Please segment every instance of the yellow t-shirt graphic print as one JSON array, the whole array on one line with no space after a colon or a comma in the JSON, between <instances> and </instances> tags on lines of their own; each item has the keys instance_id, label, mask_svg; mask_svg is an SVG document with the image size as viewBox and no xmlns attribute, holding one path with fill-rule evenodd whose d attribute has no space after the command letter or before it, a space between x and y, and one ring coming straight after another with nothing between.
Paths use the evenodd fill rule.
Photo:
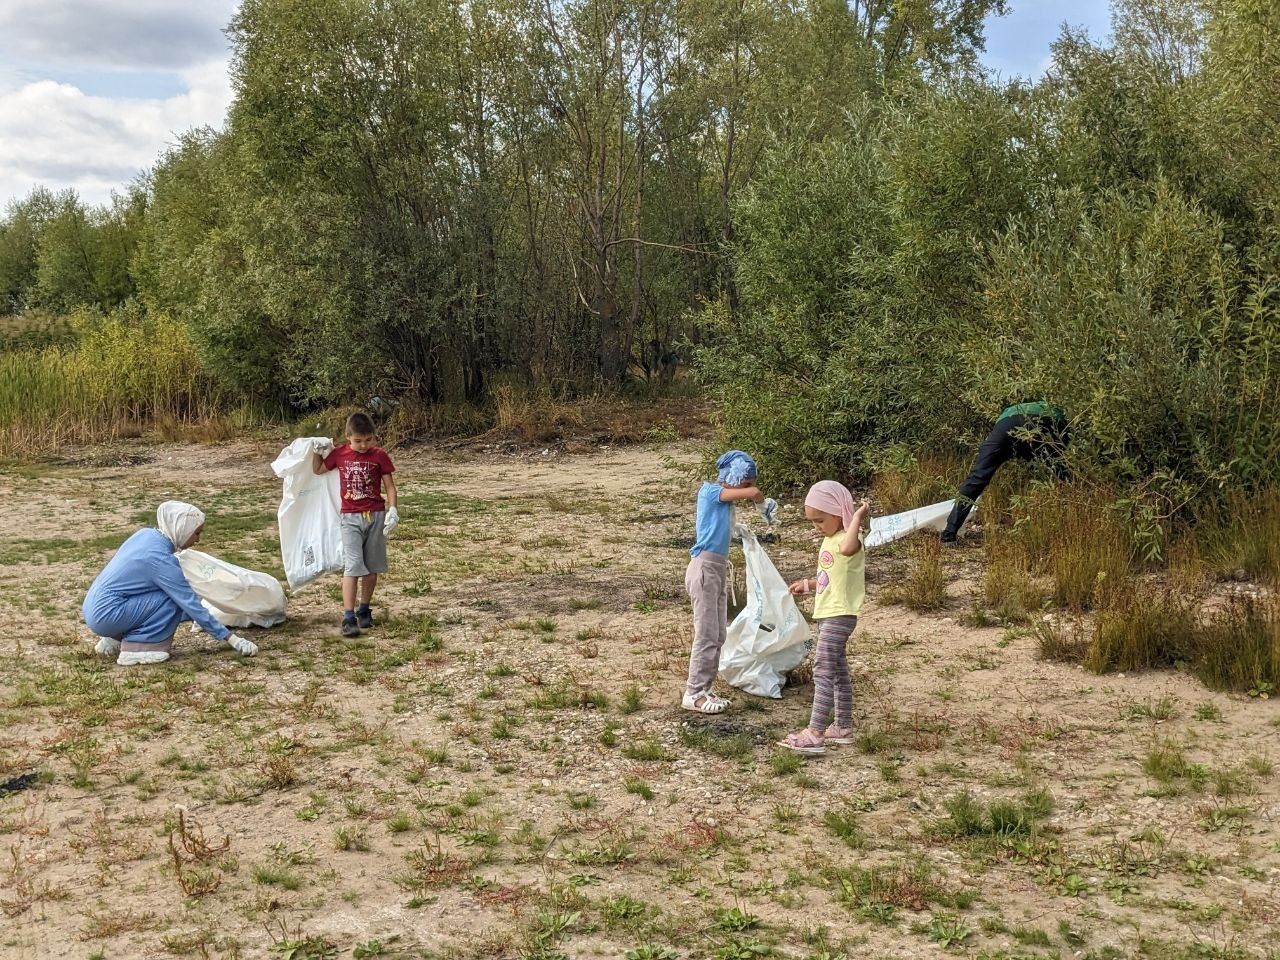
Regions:
<instances>
[{"instance_id":1,"label":"yellow t-shirt graphic print","mask_svg":"<svg viewBox=\"0 0 1280 960\"><path fill-rule=\"evenodd\" d=\"M839 550L845 534L842 530L834 535L826 537L820 546L814 612L814 619L818 619L859 614L865 595L865 547L852 556L844 556Z\"/></svg>"}]
</instances>

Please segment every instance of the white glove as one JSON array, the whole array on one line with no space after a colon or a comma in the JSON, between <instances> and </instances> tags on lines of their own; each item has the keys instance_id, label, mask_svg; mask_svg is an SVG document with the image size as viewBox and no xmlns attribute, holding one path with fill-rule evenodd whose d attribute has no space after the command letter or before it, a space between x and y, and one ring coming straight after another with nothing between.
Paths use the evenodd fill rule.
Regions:
<instances>
[{"instance_id":1,"label":"white glove","mask_svg":"<svg viewBox=\"0 0 1280 960\"><path fill-rule=\"evenodd\" d=\"M258 646L234 633L226 637L226 642L235 650L245 657L252 657L258 653Z\"/></svg>"},{"instance_id":2,"label":"white glove","mask_svg":"<svg viewBox=\"0 0 1280 960\"><path fill-rule=\"evenodd\" d=\"M120 641L109 637L98 637L95 647L95 652L101 655L114 655L120 652L121 646Z\"/></svg>"},{"instance_id":3,"label":"white glove","mask_svg":"<svg viewBox=\"0 0 1280 960\"><path fill-rule=\"evenodd\" d=\"M327 456L334 448L333 442L326 438L320 440L314 444L314 450L322 457Z\"/></svg>"},{"instance_id":4,"label":"white glove","mask_svg":"<svg viewBox=\"0 0 1280 960\"><path fill-rule=\"evenodd\" d=\"M777 522L779 506L777 502L772 498L766 498L757 508L761 516L767 525L772 525Z\"/></svg>"},{"instance_id":5,"label":"white glove","mask_svg":"<svg viewBox=\"0 0 1280 960\"><path fill-rule=\"evenodd\" d=\"M385 511L384 520L384 533L388 534L399 524L399 515L396 507L392 506Z\"/></svg>"}]
</instances>

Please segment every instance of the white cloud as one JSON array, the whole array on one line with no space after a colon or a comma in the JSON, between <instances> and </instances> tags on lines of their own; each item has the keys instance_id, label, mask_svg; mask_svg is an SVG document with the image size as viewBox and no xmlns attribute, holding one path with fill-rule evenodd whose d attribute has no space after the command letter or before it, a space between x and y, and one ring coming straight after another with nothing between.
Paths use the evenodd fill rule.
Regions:
<instances>
[{"instance_id":1,"label":"white cloud","mask_svg":"<svg viewBox=\"0 0 1280 960\"><path fill-rule=\"evenodd\" d=\"M72 85L43 79L0 90L0 201L25 195L38 183L54 189L75 188L88 203L105 203L113 189L119 189L154 162L163 149L187 129L201 125L221 126L232 97L225 56L177 71L187 87L185 94L153 99L91 96Z\"/></svg>"},{"instance_id":2,"label":"white cloud","mask_svg":"<svg viewBox=\"0 0 1280 960\"><path fill-rule=\"evenodd\" d=\"M227 74L228 45L222 30L237 8L236 0L0 0L0 33L5 54L0 65L0 205L40 184L56 189L74 188L89 202L99 203L154 163L161 151L182 132L197 125L221 126L232 95ZM142 95L116 96L117 91Z\"/></svg>"},{"instance_id":3,"label":"white cloud","mask_svg":"<svg viewBox=\"0 0 1280 960\"><path fill-rule=\"evenodd\" d=\"M203 0L183 2L172 0L0 0L0 36L4 37L6 58L37 64L83 67L107 67L129 69L178 69L222 55L226 43L221 31L234 11L237 0Z\"/></svg>"}]
</instances>

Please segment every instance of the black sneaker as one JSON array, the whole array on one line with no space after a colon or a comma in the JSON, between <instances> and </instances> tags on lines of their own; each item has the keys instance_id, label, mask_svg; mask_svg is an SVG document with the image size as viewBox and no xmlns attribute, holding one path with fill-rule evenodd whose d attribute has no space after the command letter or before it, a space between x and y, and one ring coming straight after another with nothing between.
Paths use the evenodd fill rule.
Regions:
<instances>
[{"instance_id":1,"label":"black sneaker","mask_svg":"<svg viewBox=\"0 0 1280 960\"><path fill-rule=\"evenodd\" d=\"M374 624L372 616L371 609L368 605L361 605L356 612L357 621L359 628L364 629L372 628Z\"/></svg>"},{"instance_id":2,"label":"black sneaker","mask_svg":"<svg viewBox=\"0 0 1280 960\"><path fill-rule=\"evenodd\" d=\"M360 627L355 617L344 616L341 629L343 637L355 637L359 636L361 632Z\"/></svg>"}]
</instances>

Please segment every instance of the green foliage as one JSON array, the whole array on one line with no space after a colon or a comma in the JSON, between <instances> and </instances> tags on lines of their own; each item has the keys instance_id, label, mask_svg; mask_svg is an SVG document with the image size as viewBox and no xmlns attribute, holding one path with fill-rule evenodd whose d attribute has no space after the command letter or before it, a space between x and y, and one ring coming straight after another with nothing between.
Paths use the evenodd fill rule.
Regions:
<instances>
[{"instance_id":1,"label":"green foliage","mask_svg":"<svg viewBox=\"0 0 1280 960\"><path fill-rule=\"evenodd\" d=\"M1280 129L1272 74L1258 71L1280 51L1275 15L1251 0L1222 4L1210 20L1193 0L1116 5L1116 44L1106 49L1068 32L1055 47L1056 70L1032 88L940 79L929 87L903 83L887 103L855 102L846 121L817 142L807 133L780 139L764 158L758 180L739 198L737 268L743 296L740 316L717 302L703 312L710 343L698 356L701 374L723 403L726 440L759 453L772 478L808 483L824 475L857 479L909 456L974 444L1006 403L1050 398L1067 409L1073 432L1071 462L1078 477L1114 490L1142 560L1159 558L1168 519L1188 517L1188 505L1237 487L1264 487L1280 477L1280 380L1275 177L1264 177L1278 140L1260 131ZM1089 606L1096 572L1083 567L1057 575L1059 603Z\"/></svg>"},{"instance_id":2,"label":"green foliage","mask_svg":"<svg viewBox=\"0 0 1280 960\"><path fill-rule=\"evenodd\" d=\"M980 298L976 280L984 258L970 237L975 230L989 231L1029 205L1026 152L1013 145L1030 134L1026 119L994 89L967 81L947 90L908 87L890 104L855 103L843 126L823 143L781 142L738 207L740 240L737 263L745 305L741 316L731 316L723 304L711 306L703 316L713 341L698 355L702 375L722 401L725 428L731 439L758 453L771 478L801 483L823 475L861 478L902 445L919 450L955 437L954 425L970 417L955 388L962 384L963 363L956 341L968 318L976 325Z\"/></svg>"},{"instance_id":3,"label":"green foliage","mask_svg":"<svg viewBox=\"0 0 1280 960\"><path fill-rule=\"evenodd\" d=\"M79 397L48 401L75 348L5 359L9 395L37 396L36 417L56 409L62 431L86 410L96 424L184 417L225 403L309 407L399 398L407 432L456 420L470 424L528 391L533 416L569 395L635 378L668 385L690 352L722 411L725 438L756 453L773 484L890 476L912 463L940 465L917 489L885 482L886 502L942 495L1007 402L1045 398L1066 408L1072 425L1071 465L1078 481L1109 496L1128 543L1035 558L1060 606L1095 607L1119 567L1161 559L1176 524L1280 483L1280 185L1280 13L1267 0L1116 0L1110 46L1064 31L1046 78L1003 86L973 70L985 17L1006 11L1004 0L881 4L627 0L346 3L245 0L228 29L236 94L225 130L186 132L146 176L98 209L39 188L0 217L0 311L119 309L185 338L172 363L197 359L195 399L128 395L106 414ZM1276 540L1234 538L1244 570L1276 570ZM1011 616L1027 616L1039 597L1006 578L988 591Z\"/></svg>"},{"instance_id":4,"label":"green foliage","mask_svg":"<svg viewBox=\"0 0 1280 960\"><path fill-rule=\"evenodd\" d=\"M1181 747L1172 740L1165 739L1154 743L1142 765L1143 771L1154 780L1166 786L1171 786L1181 781L1186 781L1197 785L1207 779L1207 772L1197 772L1197 765L1188 762Z\"/></svg>"},{"instance_id":5,"label":"green foliage","mask_svg":"<svg viewBox=\"0 0 1280 960\"><path fill-rule=\"evenodd\" d=\"M970 394L976 402L985 397L1051 396L1072 414L1072 462L1080 473L1120 483L1158 504L1164 514L1184 507L1198 491L1228 483L1273 482L1280 442L1273 420L1259 412L1276 409L1280 386L1273 357L1280 333L1271 281L1250 279L1226 246L1221 225L1160 181L1144 197L1108 190L1090 197L1080 190L1059 191L1046 200L1035 224L1017 225L992 246L992 263L986 275L987 322L995 334L971 341L966 351L975 374Z\"/></svg>"},{"instance_id":6,"label":"green foliage","mask_svg":"<svg viewBox=\"0 0 1280 960\"><path fill-rule=\"evenodd\" d=\"M135 185L122 194L113 194L109 205L94 208L86 207L73 190L55 194L38 187L24 199L10 202L0 223L0 312L18 312L38 306L63 313L85 305L107 309L123 304L136 290L130 267L144 222L147 202L146 192Z\"/></svg>"},{"instance_id":7,"label":"green foliage","mask_svg":"<svg viewBox=\"0 0 1280 960\"><path fill-rule=\"evenodd\" d=\"M824 815L824 822L831 833L841 840L852 849L862 849L866 842L866 837L859 824L856 810L850 807L843 809L830 809Z\"/></svg>"},{"instance_id":8,"label":"green foliage","mask_svg":"<svg viewBox=\"0 0 1280 960\"><path fill-rule=\"evenodd\" d=\"M0 311L16 313L35 305L35 287L38 268L39 238L46 222L52 217L56 202L54 195L45 188L36 188L25 199L10 201L0 224Z\"/></svg>"},{"instance_id":9,"label":"green foliage","mask_svg":"<svg viewBox=\"0 0 1280 960\"><path fill-rule=\"evenodd\" d=\"M943 913L931 917L925 931L931 941L938 943L943 949L961 945L972 935L972 931L965 927L957 915L949 913Z\"/></svg>"}]
</instances>

